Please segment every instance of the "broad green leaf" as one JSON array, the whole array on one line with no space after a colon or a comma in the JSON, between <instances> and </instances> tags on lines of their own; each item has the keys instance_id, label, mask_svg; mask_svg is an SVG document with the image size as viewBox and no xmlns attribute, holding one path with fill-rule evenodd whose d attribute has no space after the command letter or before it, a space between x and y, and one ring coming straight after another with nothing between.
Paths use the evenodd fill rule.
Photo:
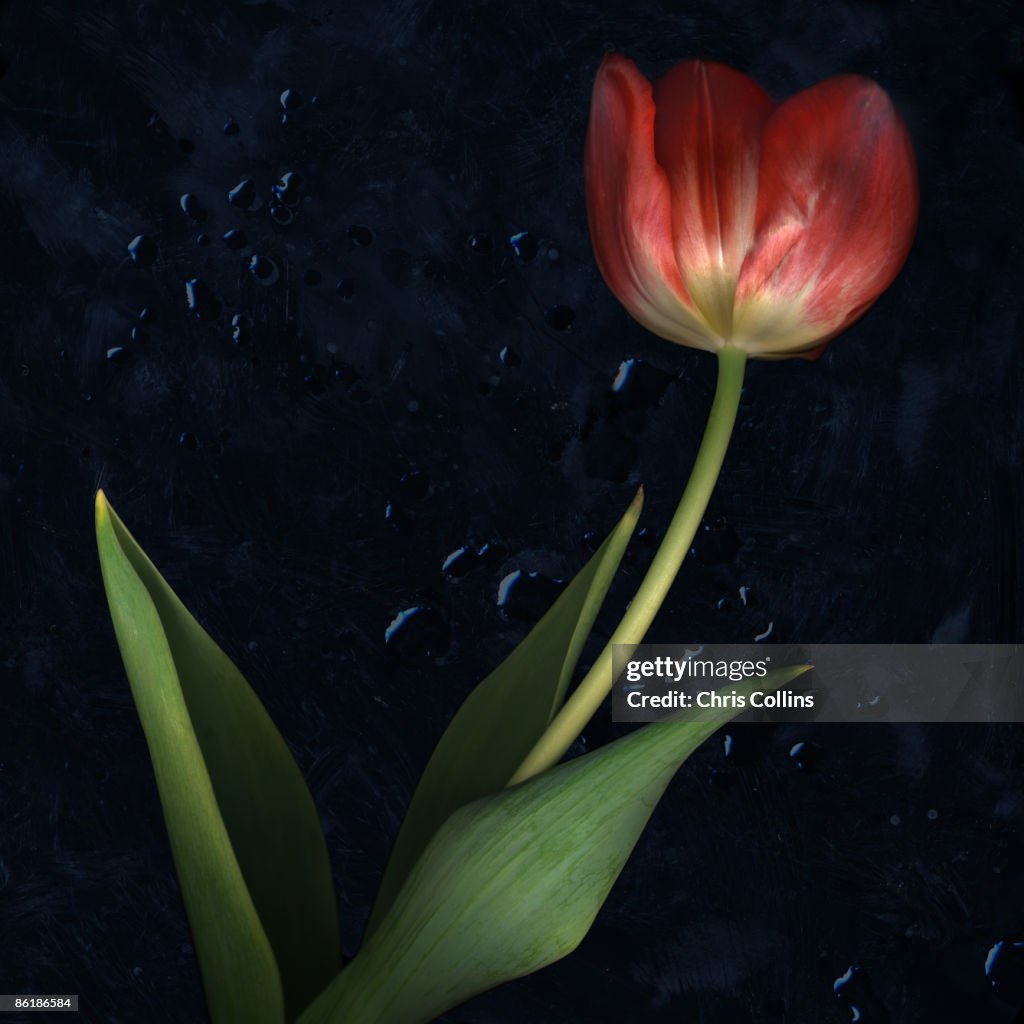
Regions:
<instances>
[{"instance_id":1,"label":"broad green leaf","mask_svg":"<svg viewBox=\"0 0 1024 1024\"><path fill-rule=\"evenodd\" d=\"M574 950L588 930L673 774L690 754L737 711L723 709L715 714L682 712L675 720L648 725L598 750L555 767L520 784L462 807L445 823L427 847L374 936L300 1019L299 1024L422 1024L480 992L550 964ZM741 694L783 686L809 668L802 665L773 671L761 679L736 685ZM701 879L694 884L715 885L716 879Z\"/></svg>"},{"instance_id":2,"label":"broad green leaf","mask_svg":"<svg viewBox=\"0 0 1024 1024\"><path fill-rule=\"evenodd\" d=\"M257 696L234 665L183 606L99 491L96 497L96 530L102 573L115 631L151 756L178 877L192 929L212 1020L217 1024L282 1024L296 1018L339 970L342 963L334 892L326 848L316 809L296 763Z\"/></svg>"},{"instance_id":3,"label":"broad green leaf","mask_svg":"<svg viewBox=\"0 0 1024 1024\"><path fill-rule=\"evenodd\" d=\"M474 689L460 707L434 751L421 778L402 825L380 887L366 935L374 932L430 838L451 814L466 803L504 787L560 707L579 658L642 510L642 488L620 522L539 622L505 660Z\"/></svg>"}]
</instances>

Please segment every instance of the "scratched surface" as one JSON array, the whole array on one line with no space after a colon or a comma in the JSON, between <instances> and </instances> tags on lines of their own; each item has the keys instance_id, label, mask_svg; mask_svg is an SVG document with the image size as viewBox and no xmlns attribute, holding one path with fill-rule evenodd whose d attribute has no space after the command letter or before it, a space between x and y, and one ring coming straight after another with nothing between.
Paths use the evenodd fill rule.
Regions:
<instances>
[{"instance_id":1,"label":"scratched surface","mask_svg":"<svg viewBox=\"0 0 1024 1024\"><path fill-rule=\"evenodd\" d=\"M922 220L914 252L897 284L819 362L752 365L732 449L697 545L651 634L652 641L787 642L1022 642L1020 226L1024 221L1024 68L1010 6L861 3L413 3L34 2L0 9L0 992L78 992L83 1022L203 1022L206 1011L149 763L105 607L92 530L92 495L100 485L172 586L246 674L297 755L325 822L347 951L355 951L385 856L429 750L464 694L522 636L644 483L647 511L609 612L621 609L672 512L696 449L714 384L714 360L651 337L625 315L598 277L585 227L580 158L590 86L603 49L618 48L655 76L683 57L710 56L748 71L780 98L831 74L853 70L878 78L907 118L921 164ZM1024 974L1011 941L1024 938L1024 745L1020 726L743 727L716 736L679 773L585 943L567 961L452 1010L447 1024L683 1022L698 1024L1008 1022L1024 999ZM590 748L615 735L605 710L585 735Z\"/></svg>"}]
</instances>

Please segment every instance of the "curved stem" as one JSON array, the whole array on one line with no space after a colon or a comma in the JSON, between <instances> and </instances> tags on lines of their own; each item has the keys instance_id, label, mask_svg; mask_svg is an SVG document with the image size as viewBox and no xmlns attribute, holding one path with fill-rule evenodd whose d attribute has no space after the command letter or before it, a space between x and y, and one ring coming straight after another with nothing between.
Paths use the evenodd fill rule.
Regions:
<instances>
[{"instance_id":1,"label":"curved stem","mask_svg":"<svg viewBox=\"0 0 1024 1024\"><path fill-rule=\"evenodd\" d=\"M520 783L556 764L585 727L613 685L612 670L613 645L640 643L658 612L692 543L718 478L734 427L747 357L741 349L727 346L719 351L719 372L715 396L702 440L690 478L663 540L634 598L612 636L591 668L510 780L508 786Z\"/></svg>"}]
</instances>

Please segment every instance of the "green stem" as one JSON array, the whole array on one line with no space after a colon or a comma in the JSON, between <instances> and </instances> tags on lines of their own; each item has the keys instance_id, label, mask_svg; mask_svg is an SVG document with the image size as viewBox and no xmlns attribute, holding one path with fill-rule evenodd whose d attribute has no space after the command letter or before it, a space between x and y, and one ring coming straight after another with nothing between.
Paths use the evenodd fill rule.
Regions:
<instances>
[{"instance_id":1,"label":"green stem","mask_svg":"<svg viewBox=\"0 0 1024 1024\"><path fill-rule=\"evenodd\" d=\"M508 786L520 783L556 764L589 722L612 686L612 645L640 643L658 612L692 543L720 473L735 422L747 357L741 349L727 346L719 351L719 372L715 396L702 440L691 475L669 527L641 585L616 630L589 671L509 781Z\"/></svg>"}]
</instances>

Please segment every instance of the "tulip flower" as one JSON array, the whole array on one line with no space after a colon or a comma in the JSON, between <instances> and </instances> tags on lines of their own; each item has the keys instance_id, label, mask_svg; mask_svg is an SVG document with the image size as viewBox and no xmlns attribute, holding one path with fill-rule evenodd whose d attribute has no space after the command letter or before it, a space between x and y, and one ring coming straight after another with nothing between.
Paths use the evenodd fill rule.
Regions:
<instances>
[{"instance_id":1,"label":"tulip flower","mask_svg":"<svg viewBox=\"0 0 1024 1024\"><path fill-rule=\"evenodd\" d=\"M584 158L587 213L597 263L610 289L636 320L665 340L718 353L720 375L708 422L688 484L645 578L604 651L512 779L519 782L557 763L610 689L613 644L638 644L650 626L690 548L720 472L734 425L747 357L817 359L830 340L860 317L899 273L911 246L919 210L915 161L909 134L883 89L856 74L832 77L777 105L755 81L725 65L697 60L682 62L652 85L631 60L613 53L604 58L594 84Z\"/></svg>"},{"instance_id":2,"label":"tulip flower","mask_svg":"<svg viewBox=\"0 0 1024 1024\"><path fill-rule=\"evenodd\" d=\"M714 351L732 345L757 358L817 357L830 340L865 312L897 275L910 250L918 213L917 173L909 134L885 92L871 80L851 74L830 78L777 105L752 79L722 64L700 61L681 62L652 85L629 59L609 54L602 63L594 85L584 164L588 218L597 262L608 285L632 316L655 334L679 344Z\"/></svg>"},{"instance_id":3,"label":"tulip flower","mask_svg":"<svg viewBox=\"0 0 1024 1024\"><path fill-rule=\"evenodd\" d=\"M477 993L544 967L572 951L586 934L665 788L683 761L735 712L728 704L698 721L686 710L558 765L611 687L613 646L639 644L655 618L696 533L721 468L735 419L747 358L813 357L877 298L907 258L917 214L917 179L908 135L881 88L854 75L830 79L777 106L753 81L719 64L681 63L652 87L628 59L610 55L596 76L585 157L587 209L598 264L613 292L638 321L669 341L716 352L720 368L716 394L690 479L652 564L605 648L568 698L572 678L642 510L643 489L588 562L519 645L471 692L449 723L418 784L388 862L361 948L351 960L343 957L328 850L315 804L288 746L241 672L193 617L99 490L95 502L96 542L113 625L149 748L213 1024L423 1024ZM730 693L782 688L809 668L797 664L730 685Z\"/></svg>"}]
</instances>

